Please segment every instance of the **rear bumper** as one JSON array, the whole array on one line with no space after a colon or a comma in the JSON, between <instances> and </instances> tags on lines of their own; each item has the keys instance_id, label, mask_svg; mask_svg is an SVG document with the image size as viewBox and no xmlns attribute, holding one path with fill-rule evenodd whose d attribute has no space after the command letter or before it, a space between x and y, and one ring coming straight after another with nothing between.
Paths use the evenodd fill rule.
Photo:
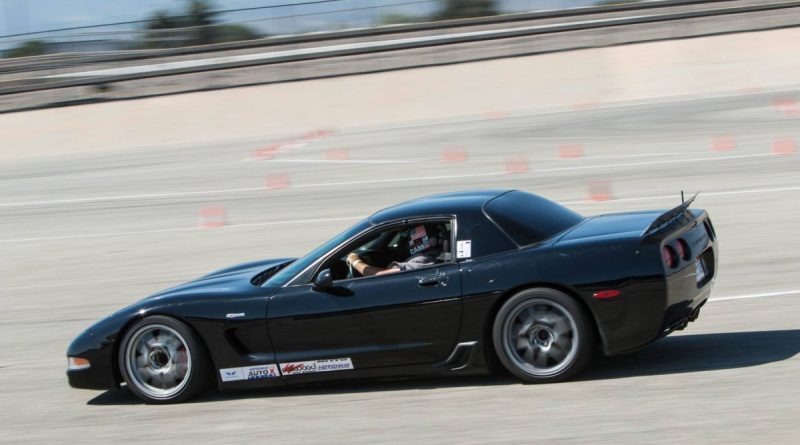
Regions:
<instances>
[{"instance_id":1,"label":"rear bumper","mask_svg":"<svg viewBox=\"0 0 800 445\"><path fill-rule=\"evenodd\" d=\"M716 247L712 242L707 247L695 260L681 270L666 278L666 308L662 325L660 338L676 330L684 329L688 323L698 318L700 309L708 301L716 276L717 262ZM698 268L702 267L702 274L698 274Z\"/></svg>"},{"instance_id":2,"label":"rear bumper","mask_svg":"<svg viewBox=\"0 0 800 445\"><path fill-rule=\"evenodd\" d=\"M603 347L605 355L616 355L635 351L658 339L663 337L676 330L684 329L688 323L697 319L701 308L709 299L715 278L714 272L698 284L694 261L684 268L667 277L662 276L635 281L622 288L622 295L617 299L606 301L594 301L589 299L603 342Z\"/></svg>"},{"instance_id":3,"label":"rear bumper","mask_svg":"<svg viewBox=\"0 0 800 445\"><path fill-rule=\"evenodd\" d=\"M641 249L640 270L645 272L641 276L627 279L616 285L603 282L581 289L581 296L588 304L595 317L605 353L610 356L634 351L676 330L682 329L699 316L700 309L709 299L718 270L718 246L716 236L705 211L693 211L695 217L673 231L642 242ZM592 298L593 290L614 288L622 292L618 298L597 300ZM662 254L665 245L671 246L675 256L675 264L665 263ZM684 245L679 257L675 248L680 240ZM659 261L656 268L654 261Z\"/></svg>"},{"instance_id":4,"label":"rear bumper","mask_svg":"<svg viewBox=\"0 0 800 445\"><path fill-rule=\"evenodd\" d=\"M707 302L710 295L711 287L710 285L704 292L691 300L687 300L676 304L668 308L665 315L661 333L659 337L663 337L677 330L682 330L686 328L690 322L694 321L698 318L702 307Z\"/></svg>"}]
</instances>

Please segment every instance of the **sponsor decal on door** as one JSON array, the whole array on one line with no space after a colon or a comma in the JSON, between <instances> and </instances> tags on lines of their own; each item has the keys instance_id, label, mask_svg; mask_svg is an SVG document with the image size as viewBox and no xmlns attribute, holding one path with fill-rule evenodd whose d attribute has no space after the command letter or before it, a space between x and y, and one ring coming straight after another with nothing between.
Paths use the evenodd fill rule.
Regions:
<instances>
[{"instance_id":1,"label":"sponsor decal on door","mask_svg":"<svg viewBox=\"0 0 800 445\"><path fill-rule=\"evenodd\" d=\"M256 380L279 377L282 375L294 375L354 369L351 358L348 357L344 358L328 359L278 364L268 364L244 367L219 369L222 381L226 382L244 380Z\"/></svg>"},{"instance_id":2,"label":"sponsor decal on door","mask_svg":"<svg viewBox=\"0 0 800 445\"><path fill-rule=\"evenodd\" d=\"M281 373L284 375L295 375L322 372L336 371L341 370L350 370L354 369L351 359L347 358L327 359L311 361L297 362L281 364Z\"/></svg>"},{"instance_id":3,"label":"sponsor decal on door","mask_svg":"<svg viewBox=\"0 0 800 445\"><path fill-rule=\"evenodd\" d=\"M260 365L245 367L220 369L220 373L222 381L225 382L243 380L258 380L267 378L280 377L280 372L277 364L266 364L264 365Z\"/></svg>"}]
</instances>

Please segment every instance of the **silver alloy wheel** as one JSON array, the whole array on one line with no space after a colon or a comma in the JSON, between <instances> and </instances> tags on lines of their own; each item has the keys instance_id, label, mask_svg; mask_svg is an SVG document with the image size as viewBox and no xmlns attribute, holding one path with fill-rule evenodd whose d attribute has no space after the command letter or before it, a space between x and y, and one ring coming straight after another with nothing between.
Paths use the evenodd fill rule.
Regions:
<instances>
[{"instance_id":1,"label":"silver alloy wheel","mask_svg":"<svg viewBox=\"0 0 800 445\"><path fill-rule=\"evenodd\" d=\"M565 307L549 299L541 298L533 298L520 302L509 314L503 322L503 346L506 354L521 371L536 377L546 377L558 374L566 368L575 360L579 345L578 331L575 319Z\"/></svg>"},{"instance_id":2,"label":"silver alloy wheel","mask_svg":"<svg viewBox=\"0 0 800 445\"><path fill-rule=\"evenodd\" d=\"M187 384L192 371L192 358L185 339L174 329L162 324L149 324L141 327L132 334L126 346L125 355L125 366L132 385L150 397L157 399L168 399L179 393Z\"/></svg>"}]
</instances>

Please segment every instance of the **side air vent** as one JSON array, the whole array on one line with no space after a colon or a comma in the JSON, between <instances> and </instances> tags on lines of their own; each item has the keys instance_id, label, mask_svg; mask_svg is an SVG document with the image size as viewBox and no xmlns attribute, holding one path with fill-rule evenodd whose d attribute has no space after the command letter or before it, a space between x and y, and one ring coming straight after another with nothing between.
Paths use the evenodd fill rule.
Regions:
<instances>
[{"instance_id":1,"label":"side air vent","mask_svg":"<svg viewBox=\"0 0 800 445\"><path fill-rule=\"evenodd\" d=\"M477 341L473 341L469 342L464 342L457 344L447 359L437 365L439 367L449 368L452 371L460 370L468 367L472 364L473 358L473 353L475 348L478 343Z\"/></svg>"}]
</instances>

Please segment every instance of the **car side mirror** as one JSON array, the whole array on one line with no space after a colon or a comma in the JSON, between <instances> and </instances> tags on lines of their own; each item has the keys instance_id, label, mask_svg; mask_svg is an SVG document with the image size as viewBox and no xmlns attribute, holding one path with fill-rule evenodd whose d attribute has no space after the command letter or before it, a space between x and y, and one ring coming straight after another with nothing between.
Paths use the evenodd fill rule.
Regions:
<instances>
[{"instance_id":1,"label":"car side mirror","mask_svg":"<svg viewBox=\"0 0 800 445\"><path fill-rule=\"evenodd\" d=\"M314 281L313 286L313 290L324 290L329 289L333 287L333 280L330 269L324 269L317 275Z\"/></svg>"}]
</instances>

